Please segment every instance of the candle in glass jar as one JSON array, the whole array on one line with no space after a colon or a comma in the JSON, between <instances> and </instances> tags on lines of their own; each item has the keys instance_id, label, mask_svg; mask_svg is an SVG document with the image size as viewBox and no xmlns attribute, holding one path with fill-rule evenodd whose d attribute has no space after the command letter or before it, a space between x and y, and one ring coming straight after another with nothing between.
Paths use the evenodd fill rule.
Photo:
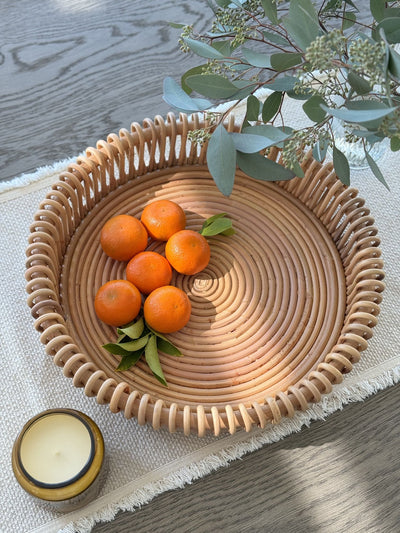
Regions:
<instances>
[{"instance_id":1,"label":"candle in glass jar","mask_svg":"<svg viewBox=\"0 0 400 533\"><path fill-rule=\"evenodd\" d=\"M25 425L14 445L12 459L14 472L18 481L25 490L37 498L50 502L58 509L62 511L68 511L86 504L97 494L104 453L104 442L100 431L96 424L88 417L82 413L68 409L56 409L47 411L36 416Z\"/></svg>"}]
</instances>

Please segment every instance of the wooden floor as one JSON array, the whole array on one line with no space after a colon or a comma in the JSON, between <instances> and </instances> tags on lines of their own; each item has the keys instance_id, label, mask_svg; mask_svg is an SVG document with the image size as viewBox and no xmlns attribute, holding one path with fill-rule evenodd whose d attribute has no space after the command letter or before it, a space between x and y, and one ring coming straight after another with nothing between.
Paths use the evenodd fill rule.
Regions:
<instances>
[{"instance_id":1,"label":"wooden floor","mask_svg":"<svg viewBox=\"0 0 400 533\"><path fill-rule=\"evenodd\" d=\"M166 26L165 21L195 22L198 28L205 28L210 12L204 0L167 0L163 2L131 0L21 0L14 2L2 0L0 6L0 179L7 180L45 165L77 154L109 133L156 114L165 115L170 109L162 100L162 80L171 73L177 80L189 65L189 60L180 53L177 46L178 31ZM360 404L354 404L301 432L249 455L183 489L165 493L134 513L122 513L111 523L95 526L95 533L113 532L172 533L205 533L217 530L226 533L396 533L400 531L400 387L393 387Z\"/></svg>"}]
</instances>

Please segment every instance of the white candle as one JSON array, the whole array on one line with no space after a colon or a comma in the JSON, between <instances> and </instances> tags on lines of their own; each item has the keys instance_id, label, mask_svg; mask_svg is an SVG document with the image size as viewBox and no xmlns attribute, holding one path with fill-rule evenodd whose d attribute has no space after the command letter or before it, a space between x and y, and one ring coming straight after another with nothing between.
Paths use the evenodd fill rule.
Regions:
<instances>
[{"instance_id":1,"label":"white candle","mask_svg":"<svg viewBox=\"0 0 400 533\"><path fill-rule=\"evenodd\" d=\"M54 409L41 413L26 423L13 445L12 460L13 470L17 480L26 491L39 500L48 502L60 511L68 511L81 507L93 499L97 495L103 476L99 475L102 470L104 455L104 443L102 435L97 425L86 415L78 411L67 409Z\"/></svg>"},{"instance_id":2,"label":"white candle","mask_svg":"<svg viewBox=\"0 0 400 533\"><path fill-rule=\"evenodd\" d=\"M79 418L62 412L49 414L38 419L27 429L21 440L20 453L21 463L27 474L40 483L47 484L62 484L78 476L87 465L92 452L92 440L88 427Z\"/></svg>"}]
</instances>

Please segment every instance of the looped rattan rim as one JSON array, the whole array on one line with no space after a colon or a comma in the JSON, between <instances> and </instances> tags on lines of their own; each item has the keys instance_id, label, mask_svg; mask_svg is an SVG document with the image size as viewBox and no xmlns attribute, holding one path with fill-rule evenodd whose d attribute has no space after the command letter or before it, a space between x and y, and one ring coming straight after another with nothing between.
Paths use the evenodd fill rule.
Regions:
<instances>
[{"instance_id":1,"label":"looped rattan rim","mask_svg":"<svg viewBox=\"0 0 400 533\"><path fill-rule=\"evenodd\" d=\"M302 313L317 332L325 318L313 302L318 298L325 301L323 309L338 308L328 320L329 331L312 363L297 362L306 369L295 371L283 390L270 387L263 392L263 373L277 361L277 367L294 365L287 345L273 355L260 354L263 367L247 347L243 353L246 369L241 369L240 353L223 348L221 354L230 354L226 365L222 356L217 378L200 384L195 395L192 389L185 389L191 376L205 375L198 357L193 358L193 370L171 370L172 379L176 378L177 385L168 396L141 367L126 379L107 365L101 366L79 336L70 316L82 311L84 325L93 322L83 290L68 286L68 273L74 269L85 282L97 287L106 277L120 274L118 268L108 263L101 274L84 263L76 268L76 256L88 253L99 259L95 242L90 249L79 248L86 225L92 233L107 213L126 208L139 209L148 198L147 189L154 182L167 196L182 190L182 197L204 187L206 198L219 209L222 197L215 187L211 190L206 164L206 149L189 141L187 132L202 127L200 117L169 114L165 120L158 116L141 124L133 123L130 131L124 130L91 148L62 174L41 203L31 224L26 267L28 302L47 352L76 387L83 387L86 395L96 397L98 404L109 404L112 412L124 411L125 418L136 417L140 425L149 423L156 429L165 426L172 432L181 429L186 434L233 432L242 427L247 431L281 421L282 417L292 417L296 410L306 410L311 402L318 402L358 361L376 324L384 286L384 275L377 231L369 211L355 189L345 187L337 178L330 164L320 164L308 153L303 164L305 178L276 183L258 182L254 195L247 184L255 182L238 171L239 198L250 198L244 208L257 211L256 219L245 222L247 234L257 232L257 215L264 221L265 211L256 203L266 190L267 202L289 201L280 214L284 230L272 223L278 238L277 244L271 241L270 256L260 268L260 257L246 256L262 272L272 294L263 296L264 301L288 301L288 312L302 325ZM237 255L238 272L231 263L236 250L225 242L218 241L221 265L214 264L214 273L198 280L198 285L212 292L217 313L222 304L222 323L231 314L235 290L243 301L250 301L255 316L257 301L266 290L260 279L248 276L249 265L241 264L240 249L246 249L246 240L239 241ZM204 329L204 308L198 303L192 334L202 325L201 333L206 339L208 334ZM306 241L309 218L317 236L310 252L299 251ZM294 209L302 227L294 237L289 212ZM293 291L301 295L293 305L285 287L289 279ZM332 268L334 289L324 277L324 268ZM275 303L269 302L271 315L283 315ZM194 221L198 223L194 201L188 201L188 210L195 210ZM206 359L211 374L217 367L212 359ZM279 161L279 151L272 148L269 157ZM180 280L184 289L193 290L189 280ZM300 281L292 278L299 269L305 270ZM225 200L235 216L235 200ZM236 129L232 116L227 125L229 132ZM266 247L266 236L261 236L260 248ZM133 197L130 191L138 189L138 197ZM284 326L286 319L280 318L279 328ZM270 329L278 328L271 319ZM304 348L301 358L309 357ZM193 392L186 399L184 390ZM242 380L241 372L250 376ZM282 241L287 249L281 252ZM271 281L276 273L279 280Z\"/></svg>"}]
</instances>

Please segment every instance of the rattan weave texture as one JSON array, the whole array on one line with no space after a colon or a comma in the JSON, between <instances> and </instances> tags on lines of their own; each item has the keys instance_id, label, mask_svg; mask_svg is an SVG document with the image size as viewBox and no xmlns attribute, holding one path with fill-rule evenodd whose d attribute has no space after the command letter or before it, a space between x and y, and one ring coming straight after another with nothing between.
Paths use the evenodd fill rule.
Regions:
<instances>
[{"instance_id":1,"label":"rattan weave texture","mask_svg":"<svg viewBox=\"0 0 400 533\"><path fill-rule=\"evenodd\" d=\"M116 412L123 410L126 417L137 417L139 423L202 435L210 430L213 434L275 423L318 400L358 362L376 323L384 285L384 274L376 228L364 201L354 189L343 186L329 164L320 165L309 154L304 162L305 178L276 183L256 181L238 171L232 196L226 198L218 191L206 168L205 151L188 141L187 132L200 126L199 117L169 115L166 120L156 116L99 142L62 173L40 205L31 226L26 271L28 302L46 350L75 386ZM139 216L145 204L158 197L177 201L186 211L188 228L199 229L205 218L224 211L233 219L236 235L210 237L211 259L209 266L197 276L174 275L173 283L187 291L194 309L188 326L169 337L185 353L183 358L159 355L169 387L162 387L142 361L124 373L115 372L119 359L100 347L116 336L113 329L97 321L93 307L94 294L106 280L124 277L125 264L108 259L99 247L99 233L105 220L118 212ZM161 243L152 242L150 248L163 252ZM271 151L270 158L279 159L278 149ZM232 118L227 126L230 131L235 128Z\"/></svg>"}]
</instances>

